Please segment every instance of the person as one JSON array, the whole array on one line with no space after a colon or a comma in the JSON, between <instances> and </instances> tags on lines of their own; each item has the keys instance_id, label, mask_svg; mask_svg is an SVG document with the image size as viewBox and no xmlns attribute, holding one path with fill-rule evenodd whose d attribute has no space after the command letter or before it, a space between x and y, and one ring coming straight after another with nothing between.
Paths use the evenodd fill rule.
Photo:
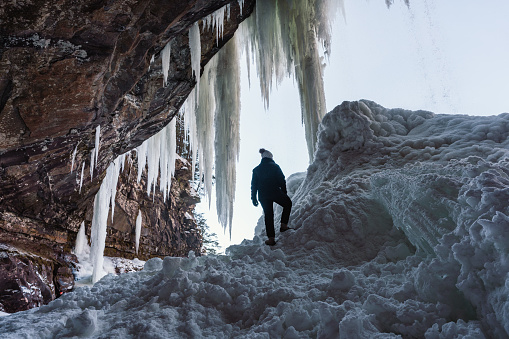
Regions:
<instances>
[{"instance_id":1,"label":"person","mask_svg":"<svg viewBox=\"0 0 509 339\"><path fill-rule=\"evenodd\" d=\"M264 242L270 246L275 245L274 215L273 206L274 202L283 207L283 212L281 218L281 222L280 233L289 230L288 223L292 206L292 202L287 193L285 176L280 168L275 162L271 152L261 147L259 151L262 158L260 164L253 169L251 185L251 197L254 207L258 206L258 199L261 204L264 212L264 216L266 231L268 239Z\"/></svg>"}]
</instances>

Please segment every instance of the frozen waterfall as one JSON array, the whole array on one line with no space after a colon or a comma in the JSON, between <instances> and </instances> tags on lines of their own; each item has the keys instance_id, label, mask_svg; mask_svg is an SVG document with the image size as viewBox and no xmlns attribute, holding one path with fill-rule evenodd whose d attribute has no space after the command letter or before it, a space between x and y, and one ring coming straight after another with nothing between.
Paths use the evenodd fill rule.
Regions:
<instances>
[{"instance_id":1,"label":"frozen waterfall","mask_svg":"<svg viewBox=\"0 0 509 339\"><path fill-rule=\"evenodd\" d=\"M188 96L187 103L183 106L185 125L188 132L191 149L193 178L197 158L209 201L211 201L213 163L216 180L216 206L220 223L231 232L236 180L236 165L239 149L240 88L239 53L237 45L243 46L249 62L255 62L264 100L268 106L273 79L277 83L285 76L294 75L297 80L301 100L302 118L306 128L309 155L312 160L315 149L317 127L326 110L323 87L320 45L328 55L330 43L330 21L341 3L331 0L315 0L303 1L298 4L280 1L260 0L254 14L242 24L236 37L227 43L209 63L200 79L201 40L198 22L194 23L189 30L189 46L191 53L192 74L197 78L196 88ZM147 194L155 193L155 187L159 177L160 190L166 198L169 192L175 159L175 119L169 125L137 148L138 162L138 183L147 165ZM115 167L106 177L95 199L94 214L92 252L100 271L102 254L106 225L107 208L98 204L114 205L116 185L119 169ZM231 16L229 3L203 19L202 29L215 30L216 43L222 38L224 22ZM161 52L163 79L163 85L167 83L171 49L169 41ZM99 150L100 125L96 131L96 145L91 154L90 173L92 177ZM94 277L98 278L100 274L94 271ZM243 1L238 2L242 9ZM102 186L108 186L103 191Z\"/></svg>"},{"instance_id":2,"label":"frozen waterfall","mask_svg":"<svg viewBox=\"0 0 509 339\"><path fill-rule=\"evenodd\" d=\"M215 155L216 198L219 222L231 231L231 225L235 187L235 172L239 148L240 86L239 53L237 45L242 46L248 61L256 64L262 93L266 106L268 106L273 81L280 82L284 77L293 75L297 80L301 100L302 118L305 126L309 157L312 160L315 150L317 128L326 110L322 74L322 59L320 55L320 46L325 50L325 54L330 54L330 24L338 6L342 6L342 2L327 0L303 1L298 4L280 1L264 0L258 2L254 13L240 25L236 38L225 45L209 63L195 89L189 96L185 109L185 114L193 156L193 168L197 157L199 158L200 176L204 178L205 187L210 201L212 166L212 159ZM222 25L229 16L229 7L225 6L207 17L203 21L203 29L215 29L217 39L221 38L223 30ZM197 23L190 29L190 45L193 74L199 74L198 61L201 50ZM212 136L215 132L215 150L211 150ZM210 124L213 116L216 124Z\"/></svg>"}]
</instances>

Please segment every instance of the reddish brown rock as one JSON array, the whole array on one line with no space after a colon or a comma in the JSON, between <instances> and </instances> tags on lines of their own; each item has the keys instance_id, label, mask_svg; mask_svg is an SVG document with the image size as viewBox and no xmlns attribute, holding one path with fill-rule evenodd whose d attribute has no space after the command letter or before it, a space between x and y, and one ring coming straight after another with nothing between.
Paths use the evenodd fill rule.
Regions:
<instances>
[{"instance_id":1,"label":"reddish brown rock","mask_svg":"<svg viewBox=\"0 0 509 339\"><path fill-rule=\"evenodd\" d=\"M0 245L0 292L0 311L11 313L39 306L46 304L60 295L72 289L74 285L74 278L71 270L67 265L69 264L63 260L57 260L37 255L31 248L30 252L21 250L8 246Z\"/></svg>"}]
</instances>

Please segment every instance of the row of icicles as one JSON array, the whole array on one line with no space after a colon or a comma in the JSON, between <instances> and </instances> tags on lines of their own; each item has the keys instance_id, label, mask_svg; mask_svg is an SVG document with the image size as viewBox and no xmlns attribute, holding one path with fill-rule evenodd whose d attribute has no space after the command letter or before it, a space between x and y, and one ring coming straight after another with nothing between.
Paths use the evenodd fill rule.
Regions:
<instances>
[{"instance_id":1,"label":"row of icicles","mask_svg":"<svg viewBox=\"0 0 509 339\"><path fill-rule=\"evenodd\" d=\"M301 113L306 132L309 156L312 161L315 148L317 127L326 111L322 72L321 48L326 55L330 54L331 21L342 1L332 0L305 0L293 1L257 0L256 7L252 15L241 23L235 35L206 65L200 78L201 35L198 21L189 30L192 72L198 81L181 109L192 155L193 178L197 161L209 204L211 200L213 172L216 180L216 205L219 221L231 234L236 177L236 164L239 152L240 88L240 52L245 53L249 71L250 62L255 64L264 102L267 108L274 79L276 86L284 77L293 76L297 83L301 99ZM147 194L155 194L156 184L159 177L159 188L165 200L169 193L175 168L176 150L176 124L174 118L167 126L136 148L138 171L137 181L140 182L143 171L147 167ZM110 206L114 206L118 179L128 152L117 157L107 168L106 175L95 198L91 234L91 248L90 259L94 268L91 281L96 282L103 276L103 254L105 245L107 221ZM217 44L222 37L224 22L230 19L230 3L202 20L201 30L215 30ZM164 86L170 76L171 40L160 52ZM91 177L98 158L100 142L100 126L96 126L95 147L91 153L90 173ZM136 252L138 252L142 221L140 211L136 221ZM79 184L80 191L83 183L84 167L83 162ZM81 246L85 232L83 223L79 239ZM77 146L72 155L71 169L73 170ZM244 0L238 0L241 14ZM130 100L127 94L125 99ZM113 221L113 209L111 215Z\"/></svg>"}]
</instances>

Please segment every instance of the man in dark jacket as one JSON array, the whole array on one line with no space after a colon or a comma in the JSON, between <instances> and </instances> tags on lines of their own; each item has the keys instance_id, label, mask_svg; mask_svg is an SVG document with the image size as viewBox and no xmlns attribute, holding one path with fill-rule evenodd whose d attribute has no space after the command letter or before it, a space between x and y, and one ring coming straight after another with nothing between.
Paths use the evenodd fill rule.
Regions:
<instances>
[{"instance_id":1,"label":"man in dark jacket","mask_svg":"<svg viewBox=\"0 0 509 339\"><path fill-rule=\"evenodd\" d=\"M271 246L275 245L274 215L273 204L275 202L283 207L283 212L281 218L281 224L280 231L283 232L289 229L288 222L292 206L292 202L287 193L285 177L279 166L274 162L272 153L262 148L259 151L262 157L260 165L253 169L251 188L251 197L254 207L258 206L257 193L258 191L258 198L262 206L264 212L266 231L268 238L265 243Z\"/></svg>"}]
</instances>

